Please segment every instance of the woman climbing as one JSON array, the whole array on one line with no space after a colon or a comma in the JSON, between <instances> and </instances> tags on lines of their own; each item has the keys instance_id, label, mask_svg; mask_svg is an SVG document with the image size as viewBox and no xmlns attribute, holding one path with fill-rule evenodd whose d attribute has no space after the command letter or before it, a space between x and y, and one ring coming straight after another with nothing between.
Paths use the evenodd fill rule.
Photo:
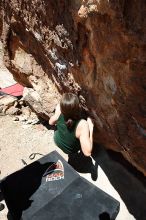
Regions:
<instances>
[{"instance_id":1,"label":"woman climbing","mask_svg":"<svg viewBox=\"0 0 146 220\"><path fill-rule=\"evenodd\" d=\"M56 107L54 115L50 118L49 123L51 125L57 125L57 129L54 134L54 140L56 144L61 150L67 154L76 153L81 150L86 157L91 156L92 149L93 143L93 128L94 126L91 119L89 118L86 120L82 118L81 117L79 101L78 96L72 93L64 93L62 97L60 102Z\"/></svg>"}]
</instances>

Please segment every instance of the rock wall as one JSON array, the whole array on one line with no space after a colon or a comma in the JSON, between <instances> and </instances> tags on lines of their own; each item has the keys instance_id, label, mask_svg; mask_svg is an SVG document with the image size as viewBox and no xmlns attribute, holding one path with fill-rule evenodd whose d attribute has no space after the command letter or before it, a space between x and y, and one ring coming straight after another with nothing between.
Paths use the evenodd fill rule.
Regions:
<instances>
[{"instance_id":1,"label":"rock wall","mask_svg":"<svg viewBox=\"0 0 146 220\"><path fill-rule=\"evenodd\" d=\"M37 113L47 119L51 114L61 94L65 91L72 91L79 95L81 101L82 107L94 117L95 125L94 140L108 148L119 151L134 165L146 175L146 66L146 4L145 0L134 1L116 0L48 0L2 0L1 5L1 12L3 16L0 32L4 47L4 60L7 67L13 74L16 80L27 87L24 95L26 99Z\"/></svg>"}]
</instances>

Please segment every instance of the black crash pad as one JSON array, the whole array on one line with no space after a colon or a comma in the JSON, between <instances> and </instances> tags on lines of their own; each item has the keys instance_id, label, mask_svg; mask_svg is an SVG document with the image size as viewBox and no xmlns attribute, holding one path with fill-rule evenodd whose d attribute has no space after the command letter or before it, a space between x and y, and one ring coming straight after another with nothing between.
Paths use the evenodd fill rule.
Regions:
<instances>
[{"instance_id":1,"label":"black crash pad","mask_svg":"<svg viewBox=\"0 0 146 220\"><path fill-rule=\"evenodd\" d=\"M83 178L55 151L54 151L39 160L34 162L20 170L8 176L1 181L1 189L8 208L13 220L50 220L48 219L57 220L90 220L115 219L118 213L119 209L119 202Z\"/></svg>"}]
</instances>

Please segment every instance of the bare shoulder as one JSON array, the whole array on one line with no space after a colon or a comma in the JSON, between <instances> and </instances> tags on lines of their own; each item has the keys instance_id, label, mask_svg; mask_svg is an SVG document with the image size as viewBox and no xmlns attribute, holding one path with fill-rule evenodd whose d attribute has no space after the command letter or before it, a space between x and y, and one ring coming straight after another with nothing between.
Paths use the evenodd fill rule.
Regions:
<instances>
[{"instance_id":1,"label":"bare shoulder","mask_svg":"<svg viewBox=\"0 0 146 220\"><path fill-rule=\"evenodd\" d=\"M78 122L78 127L83 127L88 125L87 121L85 119L81 119L79 123Z\"/></svg>"},{"instance_id":2,"label":"bare shoulder","mask_svg":"<svg viewBox=\"0 0 146 220\"><path fill-rule=\"evenodd\" d=\"M88 124L86 120L85 119L81 119L77 126L76 131L76 137L79 138L82 132L86 130L88 130Z\"/></svg>"}]
</instances>

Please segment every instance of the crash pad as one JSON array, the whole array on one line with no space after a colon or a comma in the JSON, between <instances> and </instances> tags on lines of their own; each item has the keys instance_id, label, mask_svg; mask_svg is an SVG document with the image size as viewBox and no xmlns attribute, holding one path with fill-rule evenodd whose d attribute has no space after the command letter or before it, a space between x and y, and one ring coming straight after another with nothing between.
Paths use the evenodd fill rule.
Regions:
<instances>
[{"instance_id":1,"label":"crash pad","mask_svg":"<svg viewBox=\"0 0 146 220\"><path fill-rule=\"evenodd\" d=\"M15 84L5 88L0 89L0 92L10 95L17 97L24 95L23 94L24 87L18 83Z\"/></svg>"},{"instance_id":2,"label":"crash pad","mask_svg":"<svg viewBox=\"0 0 146 220\"><path fill-rule=\"evenodd\" d=\"M50 219L55 220L88 220L115 219L118 213L119 209L119 202L103 191L79 175L55 150L49 154L34 162L20 170L8 176L1 181L1 189L8 208L13 220L46 220ZM108 216L105 219L104 216Z\"/></svg>"}]
</instances>

